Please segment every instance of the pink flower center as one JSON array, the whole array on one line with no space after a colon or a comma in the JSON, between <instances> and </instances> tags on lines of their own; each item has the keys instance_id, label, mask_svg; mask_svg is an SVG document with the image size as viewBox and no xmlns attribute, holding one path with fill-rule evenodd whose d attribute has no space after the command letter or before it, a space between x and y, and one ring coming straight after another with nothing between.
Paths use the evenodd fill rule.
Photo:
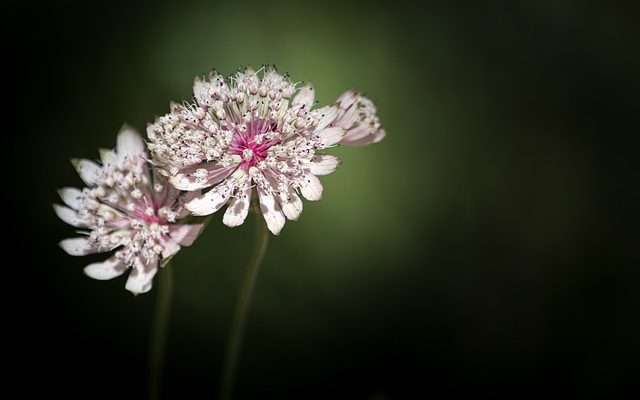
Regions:
<instances>
[{"instance_id":1,"label":"pink flower center","mask_svg":"<svg viewBox=\"0 0 640 400\"><path fill-rule=\"evenodd\" d=\"M253 118L250 122L241 126L237 126L234 130L234 134L229 149L229 154L242 156L242 161L239 167L245 170L257 165L267 157L268 153L268 149L272 146L280 143L277 126L274 122L267 119Z\"/></svg>"},{"instance_id":2,"label":"pink flower center","mask_svg":"<svg viewBox=\"0 0 640 400\"><path fill-rule=\"evenodd\" d=\"M158 206L154 204L153 200L148 197L144 197L137 202L135 210L133 213L134 217L148 224L152 224L155 223L161 225L167 224L167 219L158 215Z\"/></svg>"}]
</instances>

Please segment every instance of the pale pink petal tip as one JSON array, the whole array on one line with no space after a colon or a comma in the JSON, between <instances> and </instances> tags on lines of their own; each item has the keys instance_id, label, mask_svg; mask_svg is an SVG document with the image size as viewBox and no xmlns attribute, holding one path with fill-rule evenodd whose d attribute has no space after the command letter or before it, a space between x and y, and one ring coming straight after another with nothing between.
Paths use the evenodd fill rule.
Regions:
<instances>
[{"instance_id":1,"label":"pale pink petal tip","mask_svg":"<svg viewBox=\"0 0 640 400\"><path fill-rule=\"evenodd\" d=\"M121 162L126 158L145 157L145 145L141 137L134 128L126 124L122 126L117 138L116 152Z\"/></svg>"},{"instance_id":2,"label":"pale pink petal tip","mask_svg":"<svg viewBox=\"0 0 640 400\"><path fill-rule=\"evenodd\" d=\"M189 246L193 244L204 228L204 224L182 224L178 225L170 226L170 237L176 242L182 246Z\"/></svg>"},{"instance_id":3,"label":"pale pink petal tip","mask_svg":"<svg viewBox=\"0 0 640 400\"><path fill-rule=\"evenodd\" d=\"M244 190L240 190L237 196L231 200L223 217L223 222L226 226L233 227L241 225L245 220L249 211L251 195L251 187L247 186Z\"/></svg>"},{"instance_id":4,"label":"pale pink petal tip","mask_svg":"<svg viewBox=\"0 0 640 400\"><path fill-rule=\"evenodd\" d=\"M342 162L338 157L331 155L323 154L315 155L311 161L308 165L309 170L313 175L320 176L326 175L330 174L334 172L338 169Z\"/></svg>"},{"instance_id":5,"label":"pale pink petal tip","mask_svg":"<svg viewBox=\"0 0 640 400\"><path fill-rule=\"evenodd\" d=\"M99 165L92 161L84 159L72 159L71 161L73 165L84 182L89 186L93 186L97 184L99 179L99 175L101 171L101 167Z\"/></svg>"},{"instance_id":6,"label":"pale pink petal tip","mask_svg":"<svg viewBox=\"0 0 640 400\"><path fill-rule=\"evenodd\" d=\"M87 226L86 222L78 216L78 213L70 208L56 204L54 204L53 207L55 212L58 217L66 223L74 227L83 228Z\"/></svg>"},{"instance_id":7,"label":"pale pink petal tip","mask_svg":"<svg viewBox=\"0 0 640 400\"><path fill-rule=\"evenodd\" d=\"M157 260L145 265L132 267L125 286L126 289L136 295L148 292L152 287L152 282L153 278L157 272Z\"/></svg>"},{"instance_id":8,"label":"pale pink petal tip","mask_svg":"<svg viewBox=\"0 0 640 400\"><path fill-rule=\"evenodd\" d=\"M322 199L323 191L323 187L321 183L318 178L314 175L309 173L304 176L301 189L302 194L307 200L312 201L318 201Z\"/></svg>"},{"instance_id":9,"label":"pale pink petal tip","mask_svg":"<svg viewBox=\"0 0 640 400\"><path fill-rule=\"evenodd\" d=\"M121 263L116 257L112 257L102 262L94 263L89 265L84 268L84 273L88 276L94 279L101 280L109 280L119 276L123 274L126 270L126 266Z\"/></svg>"},{"instance_id":10,"label":"pale pink petal tip","mask_svg":"<svg viewBox=\"0 0 640 400\"><path fill-rule=\"evenodd\" d=\"M277 202L272 194L261 188L258 189L260 208L268 228L274 235L278 235L283 227L286 221L285 217L278 202Z\"/></svg>"},{"instance_id":11,"label":"pale pink petal tip","mask_svg":"<svg viewBox=\"0 0 640 400\"><path fill-rule=\"evenodd\" d=\"M79 210L83 206L82 201L82 191L77 188L68 187L62 188L58 190L58 194L62 200L66 205L74 210Z\"/></svg>"},{"instance_id":12,"label":"pale pink petal tip","mask_svg":"<svg viewBox=\"0 0 640 400\"><path fill-rule=\"evenodd\" d=\"M293 99L292 104L295 105L303 105L308 111L314 103L315 99L315 90L311 84L307 84L300 88L297 94Z\"/></svg>"},{"instance_id":13,"label":"pale pink petal tip","mask_svg":"<svg viewBox=\"0 0 640 400\"><path fill-rule=\"evenodd\" d=\"M91 244L88 238L84 237L79 237L77 238L73 238L65 239L59 242L59 246L66 252L70 255L75 256L82 256L95 253L100 251L96 247Z\"/></svg>"}]
</instances>

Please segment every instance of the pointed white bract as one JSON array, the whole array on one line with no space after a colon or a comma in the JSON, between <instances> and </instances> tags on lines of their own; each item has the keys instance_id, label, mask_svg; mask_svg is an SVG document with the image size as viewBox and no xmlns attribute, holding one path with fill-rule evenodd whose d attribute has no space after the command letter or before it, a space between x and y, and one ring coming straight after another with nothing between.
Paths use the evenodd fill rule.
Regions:
<instances>
[{"instance_id":1,"label":"pointed white bract","mask_svg":"<svg viewBox=\"0 0 640 400\"><path fill-rule=\"evenodd\" d=\"M355 93L333 105L315 109L315 91L311 85L298 86L285 75L279 74L273 67L263 67L258 73L248 68L226 79L213 70L206 79L196 78L194 84L195 104L172 104L170 113L159 118L147 128L150 149L155 163L175 187L184 190L213 188L185 205L196 215L209 215L228 205L222 221L229 226L240 226L247 216L252 190L255 186L260 209L272 233L279 234L287 219L296 220L303 210L299 194L311 201L321 200L323 188L316 176L330 174L340 166L340 159L318 152L341 143L362 144L381 140L384 134L375 115L375 108L371 102Z\"/></svg>"},{"instance_id":2,"label":"pointed white bract","mask_svg":"<svg viewBox=\"0 0 640 400\"><path fill-rule=\"evenodd\" d=\"M84 189L64 188L58 191L66 206L54 205L55 212L64 222L81 229L82 236L61 241L60 245L68 254L76 256L114 251L113 255L105 261L91 264L85 268L85 273L94 279L107 280L122 275L127 269L131 270L125 287L135 294L144 293L150 290L160 261L173 255L183 246L190 246L203 228L203 224L185 224L180 221L190 214L184 207L184 203L194 196L190 193L184 193L169 184L167 177L158 173L148 165L144 142L134 129L125 125L118 134L116 150L100 150L101 165L90 160L74 160L73 164L87 185Z\"/></svg>"},{"instance_id":3,"label":"pointed white bract","mask_svg":"<svg viewBox=\"0 0 640 400\"><path fill-rule=\"evenodd\" d=\"M356 146L363 146L381 141L386 135L386 131L382 127L377 114L377 110L373 102L358 92L351 90L341 95L337 100L338 108L338 112L337 116L331 125L337 127L347 129L346 133L339 143Z\"/></svg>"}]
</instances>

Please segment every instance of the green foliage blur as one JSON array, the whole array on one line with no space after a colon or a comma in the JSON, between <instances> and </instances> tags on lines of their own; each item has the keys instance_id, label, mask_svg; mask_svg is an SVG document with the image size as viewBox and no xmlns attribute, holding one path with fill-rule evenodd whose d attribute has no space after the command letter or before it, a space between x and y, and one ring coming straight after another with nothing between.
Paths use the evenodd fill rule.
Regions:
<instances>
[{"instance_id":1,"label":"green foliage blur","mask_svg":"<svg viewBox=\"0 0 640 400\"><path fill-rule=\"evenodd\" d=\"M381 143L364 148L340 147L330 151L345 161L337 172L322 179L326 191L322 202L305 202L302 216L271 240L253 300L238 384L238 398L328 398L395 399L417 392L428 398L456 398L471 394L546 393L551 386L582 397L632 389L631 363L639 357L638 186L636 147L626 143L630 134L638 134L638 24L633 11L606 3L566 2L393 3L348 3L247 0L240 2L109 2L11 3L5 35L12 43L12 75L5 75L4 93L12 93L10 161L15 190L25 194L16 209L34 239L23 252L37 260L20 272L34 285L29 294L41 305L28 317L29 334L48 333L34 345L38 368L30 372L45 380L49 393L140 396L144 395L148 336L155 292L135 297L124 289L125 278L99 283L82 275L83 266L103 256L73 258L56 248L57 241L74 235L74 229L57 220L51 208L58 187L82 185L68 160L75 157L98 158L98 147L114 147L116 132L125 121L143 132L148 122L168 111L169 102L190 99L193 77L215 68L227 76L243 65L275 64L295 80L313 82L320 106L331 102L348 89L357 88L375 101L388 135ZM176 287L169 342L165 388L168 399L217 393L226 335L244 267L252 247L254 220L232 230L222 225L219 212L198 241L173 259ZM59 369L60 359L72 366Z\"/></svg>"}]
</instances>

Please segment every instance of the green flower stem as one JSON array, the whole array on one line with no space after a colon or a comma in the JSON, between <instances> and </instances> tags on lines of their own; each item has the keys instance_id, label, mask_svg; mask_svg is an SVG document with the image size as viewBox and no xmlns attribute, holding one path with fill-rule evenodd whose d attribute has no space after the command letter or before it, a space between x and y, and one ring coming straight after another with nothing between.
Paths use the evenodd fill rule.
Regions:
<instances>
[{"instance_id":1,"label":"green flower stem","mask_svg":"<svg viewBox=\"0 0 640 400\"><path fill-rule=\"evenodd\" d=\"M256 241L254 246L253 253L246 270L231 324L223 372L220 400L230 400L232 396L235 379L237 372L248 314L249 307L258 272L266 251L269 237L269 233L262 214L256 210Z\"/></svg>"},{"instance_id":2,"label":"green flower stem","mask_svg":"<svg viewBox=\"0 0 640 400\"><path fill-rule=\"evenodd\" d=\"M165 359L165 352L173 291L173 269L169 263L160 269L158 275L158 284L155 311L152 324L150 347L150 353L149 364L150 368L149 383L149 398L152 400L159 400L161 391L162 376Z\"/></svg>"}]
</instances>

